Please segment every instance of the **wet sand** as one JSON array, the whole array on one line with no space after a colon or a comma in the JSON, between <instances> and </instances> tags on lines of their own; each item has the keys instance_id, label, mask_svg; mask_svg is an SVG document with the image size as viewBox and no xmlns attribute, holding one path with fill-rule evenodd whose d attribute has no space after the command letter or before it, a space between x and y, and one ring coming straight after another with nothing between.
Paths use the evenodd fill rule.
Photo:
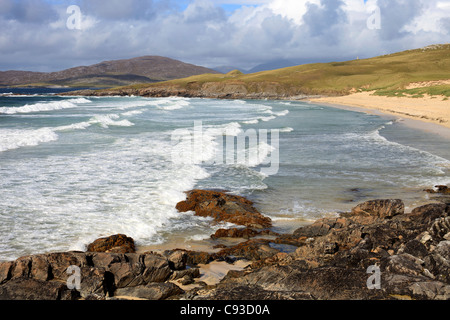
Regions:
<instances>
[{"instance_id":1,"label":"wet sand","mask_svg":"<svg viewBox=\"0 0 450 320\"><path fill-rule=\"evenodd\" d=\"M339 97L325 97L312 99L308 100L313 103L325 104L342 108L376 114L385 114L397 116L406 125L438 134L445 137L450 138L450 100L444 100L444 97L438 96L434 97L428 96L421 98L373 96L371 92L360 92L351 95Z\"/></svg>"}]
</instances>

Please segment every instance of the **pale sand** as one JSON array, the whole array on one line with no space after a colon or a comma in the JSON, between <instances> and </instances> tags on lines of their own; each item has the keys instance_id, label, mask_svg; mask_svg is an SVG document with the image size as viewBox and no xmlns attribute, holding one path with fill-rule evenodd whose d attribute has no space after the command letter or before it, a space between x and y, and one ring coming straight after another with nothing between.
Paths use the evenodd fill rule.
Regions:
<instances>
[{"instance_id":1,"label":"pale sand","mask_svg":"<svg viewBox=\"0 0 450 320\"><path fill-rule=\"evenodd\" d=\"M244 269L252 263L246 260L239 260L231 264L224 261L214 261L208 264L199 264L198 266L200 270L200 278L196 279L194 283L187 285L180 284L182 279L176 280L172 280L171 282L177 285L183 290L187 291L196 288L201 288L204 286L199 282L202 282L209 286L218 284L231 270L239 271L246 270Z\"/></svg>"},{"instance_id":2,"label":"pale sand","mask_svg":"<svg viewBox=\"0 0 450 320\"><path fill-rule=\"evenodd\" d=\"M327 97L311 99L309 101L316 103L328 104L352 110L362 111L377 114L377 111L383 114L393 115L401 119L416 120L414 121L408 121L405 124L421 129L436 133L446 137L450 139L450 100L445 100L442 96L434 97L426 96L422 98L396 97L373 96L371 92L360 92L351 95L339 97Z\"/></svg>"},{"instance_id":3,"label":"pale sand","mask_svg":"<svg viewBox=\"0 0 450 320\"><path fill-rule=\"evenodd\" d=\"M183 241L180 239L176 240L176 239L162 245L157 245L137 247L137 253L142 254L148 252L152 252L161 254L167 250L173 250L177 249L213 253L220 251L222 248L214 248L215 245L221 244L227 246L233 246L246 241L246 239L238 238L224 238L213 241L209 239L194 241ZM199 264L198 267L200 270L200 278L196 279L194 283L189 285L183 285L180 283L182 279L170 281L186 291L197 287L198 288L203 286L198 282L203 282L209 285L213 285L219 283L227 274L231 270L244 270L251 262L244 260L239 260L232 264L222 261L214 261L208 264Z\"/></svg>"}]
</instances>

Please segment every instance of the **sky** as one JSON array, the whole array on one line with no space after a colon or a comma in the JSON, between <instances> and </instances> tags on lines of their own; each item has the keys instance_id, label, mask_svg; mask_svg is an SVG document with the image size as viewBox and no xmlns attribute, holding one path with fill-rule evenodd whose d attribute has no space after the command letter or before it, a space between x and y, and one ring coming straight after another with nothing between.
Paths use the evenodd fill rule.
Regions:
<instances>
[{"instance_id":1,"label":"sky","mask_svg":"<svg viewBox=\"0 0 450 320\"><path fill-rule=\"evenodd\" d=\"M57 71L76 66L93 64L108 60L125 59L148 55L159 55L206 67L229 66L246 69L275 60L290 60L297 64L339 61L367 58L430 45L450 42L450 0L194 0L0 0L0 70Z\"/></svg>"}]
</instances>

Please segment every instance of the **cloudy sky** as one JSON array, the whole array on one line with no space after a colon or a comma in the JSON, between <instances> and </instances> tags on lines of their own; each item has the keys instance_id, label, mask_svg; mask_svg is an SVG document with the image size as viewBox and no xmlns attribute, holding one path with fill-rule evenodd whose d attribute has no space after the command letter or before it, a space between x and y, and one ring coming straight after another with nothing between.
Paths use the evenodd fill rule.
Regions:
<instances>
[{"instance_id":1,"label":"cloudy sky","mask_svg":"<svg viewBox=\"0 0 450 320\"><path fill-rule=\"evenodd\" d=\"M101 61L129 58L147 55L160 55L208 67L213 67L226 65L249 69L259 64L281 59L304 63L338 61L375 56L440 43L450 43L450 0L194 0L0 0L0 70L56 71L75 66L95 64ZM80 11L67 10L75 5Z\"/></svg>"}]
</instances>

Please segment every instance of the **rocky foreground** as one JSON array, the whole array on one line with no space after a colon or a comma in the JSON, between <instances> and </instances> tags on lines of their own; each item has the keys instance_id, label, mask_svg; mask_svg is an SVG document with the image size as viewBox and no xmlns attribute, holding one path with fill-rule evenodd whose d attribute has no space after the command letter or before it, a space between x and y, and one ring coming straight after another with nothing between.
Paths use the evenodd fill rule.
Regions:
<instances>
[{"instance_id":1,"label":"rocky foreground","mask_svg":"<svg viewBox=\"0 0 450 320\"><path fill-rule=\"evenodd\" d=\"M388 300L398 299L450 300L450 220L449 189L443 185L436 190L427 190L440 201L419 207L406 214L402 200L389 199L368 201L337 217L321 219L308 226L301 227L291 234L277 234L271 231L271 220L259 213L250 200L216 191L194 190L187 193L187 199L177 205L178 211L194 211L197 215L213 217L215 221L229 221L241 227L218 230L211 238L237 237L243 240L239 244L221 248L216 252L199 252L176 249L158 253L153 252L137 253L133 239L121 234L97 240L88 246L86 252L68 252L33 255L0 264L0 300L85 300L138 299L157 300L174 299L197 300ZM250 265L242 271L230 271L217 285L208 285L200 280L202 270L199 265L220 261L232 264L241 259L248 260Z\"/></svg>"}]
</instances>

